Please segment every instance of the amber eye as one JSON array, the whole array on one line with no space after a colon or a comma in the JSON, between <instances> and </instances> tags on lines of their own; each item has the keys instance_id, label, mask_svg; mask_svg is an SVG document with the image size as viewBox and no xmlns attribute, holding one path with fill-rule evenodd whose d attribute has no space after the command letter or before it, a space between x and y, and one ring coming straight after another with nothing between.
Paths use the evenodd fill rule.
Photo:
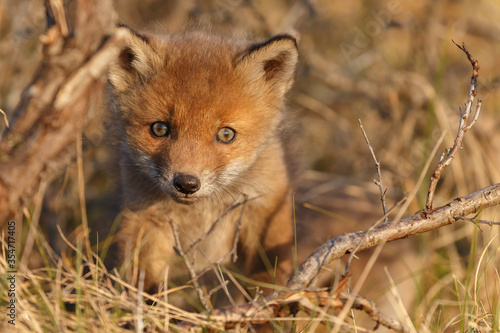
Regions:
<instances>
[{"instance_id":1,"label":"amber eye","mask_svg":"<svg viewBox=\"0 0 500 333\"><path fill-rule=\"evenodd\" d=\"M161 137L168 136L170 132L168 125L164 122L156 122L152 124L150 128L152 134L157 137Z\"/></svg>"},{"instance_id":2,"label":"amber eye","mask_svg":"<svg viewBox=\"0 0 500 333\"><path fill-rule=\"evenodd\" d=\"M227 127L223 127L225 128L220 129L217 134L217 139L219 142L227 144L233 142L236 136L236 132L232 129Z\"/></svg>"}]
</instances>

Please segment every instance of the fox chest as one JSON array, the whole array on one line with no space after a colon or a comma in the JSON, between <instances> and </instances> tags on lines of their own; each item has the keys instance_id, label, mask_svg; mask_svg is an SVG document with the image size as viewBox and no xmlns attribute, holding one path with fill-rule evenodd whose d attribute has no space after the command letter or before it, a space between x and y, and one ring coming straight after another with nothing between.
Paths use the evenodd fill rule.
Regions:
<instances>
[{"instance_id":1,"label":"fox chest","mask_svg":"<svg viewBox=\"0 0 500 333\"><path fill-rule=\"evenodd\" d=\"M236 233L241 214L240 208L227 212L223 209L216 208L189 206L182 206L175 209L167 210L158 215L150 216L147 222L150 226L145 233L145 245L141 253L142 258L157 263L158 268L169 266L173 268L183 266L183 261L188 260L197 272L201 271L214 263L225 263L229 262L231 251L235 242Z\"/></svg>"}]
</instances>

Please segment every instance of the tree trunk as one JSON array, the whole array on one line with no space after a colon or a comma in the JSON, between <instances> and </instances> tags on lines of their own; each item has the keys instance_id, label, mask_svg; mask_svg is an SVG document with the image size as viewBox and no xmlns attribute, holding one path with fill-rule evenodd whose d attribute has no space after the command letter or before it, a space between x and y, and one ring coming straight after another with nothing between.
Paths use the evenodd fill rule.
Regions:
<instances>
[{"instance_id":1,"label":"tree trunk","mask_svg":"<svg viewBox=\"0 0 500 333\"><path fill-rule=\"evenodd\" d=\"M121 37L114 34L116 15L110 0L81 0L67 1L45 0L47 28L41 39L43 44L43 58L31 83L22 93L21 100L15 111L9 128L4 132L0 145L0 230L4 227L9 219L21 219L22 208L30 204L40 184L50 181L57 173L71 162L76 152L76 139L89 120L101 107L108 65L118 54Z\"/></svg>"}]
</instances>

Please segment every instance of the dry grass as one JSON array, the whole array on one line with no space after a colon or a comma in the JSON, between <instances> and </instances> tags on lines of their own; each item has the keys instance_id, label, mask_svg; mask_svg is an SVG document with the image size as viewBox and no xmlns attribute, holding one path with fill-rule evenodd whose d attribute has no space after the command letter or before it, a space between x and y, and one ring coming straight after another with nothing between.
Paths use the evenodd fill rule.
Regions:
<instances>
[{"instance_id":1,"label":"dry grass","mask_svg":"<svg viewBox=\"0 0 500 333\"><path fill-rule=\"evenodd\" d=\"M300 33L301 63L296 85L289 97L291 108L298 113L300 159L303 169L296 194L299 244L299 258L304 258L315 246L341 233L365 229L382 215L378 188L370 182L377 174L358 123L360 118L381 164L389 207L413 190L429 154L442 133L447 133L441 151L452 145L458 123L458 108L465 102L471 67L451 41L464 42L481 65L478 93L484 104L478 122L466 135L463 148L443 177L437 190L436 207L456 197L500 181L500 125L498 89L500 61L500 45L498 41L500 6L492 1L358 1L251 1L227 0L202 1L116 0L116 7L122 20L134 26L177 30L190 20L245 34L265 36L293 28ZM145 302L151 296L129 287L114 273L108 273L92 251L87 250L80 226L86 215L91 232L90 241L94 244L108 235L102 221L112 221L115 215L107 211L115 184L109 168L109 148L101 118L96 118L83 134L81 163L70 166L40 194L33 207L26 207L23 221L17 221L18 277L16 329L20 331L51 332L56 331L134 331L143 322L146 329L161 331L174 318L199 321L198 315L184 312L171 306L162 294L152 307ZM460 222L455 225L408 240L399 241L384 247L360 293L375 300L383 311L422 332L499 332L500 326L500 228ZM39 1L2 0L0 5L0 107L10 119L23 87L30 81L40 57L39 36L44 26L44 14ZM424 183L405 215L410 215L424 207L427 187ZM354 284L362 273L371 253L362 254L352 268ZM355 312L356 325L371 329L373 325L362 312ZM497 208L482 212L481 219L500 220ZM8 302L6 280L1 278L1 308ZM2 314L0 325L4 332L12 329ZM379 25L388 12L391 20L388 26ZM2 255L0 272L7 271L7 263ZM343 269L343 263L339 263L331 269ZM67 234L70 241L65 242L61 234ZM86 185L83 199L81 183Z\"/></svg>"},{"instance_id":2,"label":"dry grass","mask_svg":"<svg viewBox=\"0 0 500 333\"><path fill-rule=\"evenodd\" d=\"M17 303L16 311L18 315L15 328L21 331L50 332L58 331L62 332L67 331L99 332L103 331L116 332L126 331L138 326L139 320L148 331L159 331L176 328L174 324L168 324L168 317L206 325L207 323L194 314L179 309L169 304L167 292L159 298L145 293L128 284L119 277L117 272L107 272L99 257L93 252L87 257L80 241L75 245L68 242L74 255L71 257L55 255L49 245L37 234L38 249L44 257L47 266L37 269L31 269L24 265L19 265L16 297ZM6 261L2 257L1 266L3 270L9 270ZM13 327L2 321L2 328L7 331ZM156 306L147 305L146 301L155 302Z\"/></svg>"}]
</instances>

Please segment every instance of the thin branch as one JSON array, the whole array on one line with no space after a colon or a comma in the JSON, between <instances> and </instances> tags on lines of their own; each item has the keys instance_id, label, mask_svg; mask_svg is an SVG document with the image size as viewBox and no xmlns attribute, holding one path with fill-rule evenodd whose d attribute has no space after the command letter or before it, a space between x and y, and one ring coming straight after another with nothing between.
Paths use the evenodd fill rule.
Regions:
<instances>
[{"instance_id":1,"label":"thin branch","mask_svg":"<svg viewBox=\"0 0 500 333\"><path fill-rule=\"evenodd\" d=\"M355 299L353 306L354 309L362 310L372 317L372 319L378 324L374 331L377 329L378 325L382 325L388 328L397 332L410 332L410 330L400 322L388 317L382 313L380 311L374 302L368 299L358 295Z\"/></svg>"},{"instance_id":2,"label":"thin branch","mask_svg":"<svg viewBox=\"0 0 500 333\"><path fill-rule=\"evenodd\" d=\"M234 300L232 296L227 288L228 281L224 280L223 274L220 270L220 265L226 258L232 254L232 259L235 263L237 259L237 246L242 223L242 219L244 211L246 206L247 200L247 195L243 194L244 200L242 203L242 207L238 221L233 241L233 245L231 250L222 257L217 260L215 264L211 263L211 268L215 275L219 281L219 286L210 291L209 295L211 295L215 292L222 288L224 291L231 305L235 304ZM201 254L209 261L208 257L200 250Z\"/></svg>"},{"instance_id":3,"label":"thin branch","mask_svg":"<svg viewBox=\"0 0 500 333\"><path fill-rule=\"evenodd\" d=\"M494 225L500 225L500 222L496 222L485 220L480 220L475 217L472 218L460 216L454 216L453 218L458 221L459 220L468 221L466 222L471 222L477 225L478 224L484 224L489 225L490 227ZM479 225L478 226L482 232L483 231L480 227Z\"/></svg>"},{"instance_id":4,"label":"thin branch","mask_svg":"<svg viewBox=\"0 0 500 333\"><path fill-rule=\"evenodd\" d=\"M402 206L399 211L395 216L395 221L399 221L408 208L411 202L415 197L421 185L429 167L432 159L435 155L438 148L444 139L445 133L442 134L436 143L433 149L422 170L413 190L409 194L405 200L401 201ZM380 222L378 221L369 229L368 229L365 235L365 238L360 240L356 245L355 252L359 250L364 241L370 237L370 233L376 225ZM376 259L381 250L385 243L385 241L383 241L377 244L377 248L370 259L369 263ZM358 280L357 286L361 286L361 280ZM346 266L346 274L348 268L350 268ZM354 251L350 251L351 253Z\"/></svg>"},{"instance_id":5,"label":"thin branch","mask_svg":"<svg viewBox=\"0 0 500 333\"><path fill-rule=\"evenodd\" d=\"M362 132L375 164L376 169L378 176L378 181L374 180L375 184L379 187L381 200L382 203L383 213L385 217L384 222L388 222L387 211L387 207L385 199L386 190L384 188L382 178L380 165L380 161L377 159L373 149L370 143L367 135L362 124L361 119L358 119L360 127Z\"/></svg>"},{"instance_id":6,"label":"thin branch","mask_svg":"<svg viewBox=\"0 0 500 333\"><path fill-rule=\"evenodd\" d=\"M198 295L200 301L206 311L211 311L211 307L205 298L205 296L198 281L198 278L194 268L191 264L186 254L183 250L182 245L180 241L178 229L177 228L173 221L169 220L172 230L174 236L176 251L181 258L182 258L185 265L189 273L191 278L191 282L192 282Z\"/></svg>"},{"instance_id":7,"label":"thin branch","mask_svg":"<svg viewBox=\"0 0 500 333\"><path fill-rule=\"evenodd\" d=\"M65 13L64 5L62 0L50 0L50 4L52 11L57 19L56 20L58 23L63 37L67 37L69 33L69 31Z\"/></svg>"},{"instance_id":8,"label":"thin branch","mask_svg":"<svg viewBox=\"0 0 500 333\"><path fill-rule=\"evenodd\" d=\"M344 274L348 273L350 268L350 264L355 255L356 254L363 243L370 235L372 230L377 226L383 221L387 221L387 218L390 213L396 208L400 206L405 202L407 201L407 198L405 197L398 202L382 217L373 224L367 231L362 241L360 241L353 251L351 253L347 261L345 272ZM386 223L388 222L383 222Z\"/></svg>"},{"instance_id":9,"label":"thin branch","mask_svg":"<svg viewBox=\"0 0 500 333\"><path fill-rule=\"evenodd\" d=\"M248 200L246 195L242 194L240 194L233 202L225 211L225 212L216 219L212 224L208 231L198 238L197 240L193 241L186 251L186 253L190 253L198 244L204 240L214 231L216 227L222 219L234 209L240 206L245 204ZM239 202L239 201L242 196L245 199L241 202ZM241 210L244 210L244 206L243 209Z\"/></svg>"},{"instance_id":10,"label":"thin branch","mask_svg":"<svg viewBox=\"0 0 500 333\"><path fill-rule=\"evenodd\" d=\"M453 41L466 55L473 68L473 73L471 79L468 96L464 111L460 110L461 116L457 135L453 146L440 160L430 179L430 183L427 196L425 211L431 211L433 208L433 203L438 181L439 181L443 171L449 166L457 153L462 147L462 143L464 135L475 123L480 113L481 100L478 100L475 114L471 122L467 126L467 121L470 115L473 101L478 92L476 91L479 66L478 61L474 59L467 49L464 43L460 46Z\"/></svg>"},{"instance_id":11,"label":"thin branch","mask_svg":"<svg viewBox=\"0 0 500 333\"><path fill-rule=\"evenodd\" d=\"M8 118L5 112L0 108L0 112L3 116L6 127L7 128L11 127L9 125L9 123Z\"/></svg>"},{"instance_id":12,"label":"thin branch","mask_svg":"<svg viewBox=\"0 0 500 333\"><path fill-rule=\"evenodd\" d=\"M476 110L473 118L469 125L465 127L464 131L468 131L476 122L478 118L479 115L482 102L479 98L476 106Z\"/></svg>"}]
</instances>

